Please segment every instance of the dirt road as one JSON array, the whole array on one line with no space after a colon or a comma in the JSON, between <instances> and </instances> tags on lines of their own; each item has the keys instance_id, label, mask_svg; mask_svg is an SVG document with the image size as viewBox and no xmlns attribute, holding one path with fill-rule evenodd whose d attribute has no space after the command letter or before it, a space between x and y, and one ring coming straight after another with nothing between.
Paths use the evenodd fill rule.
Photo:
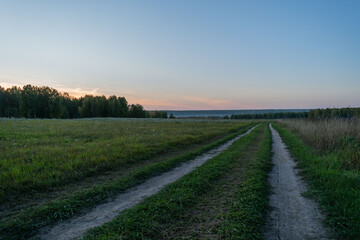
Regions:
<instances>
[{"instance_id":1,"label":"dirt road","mask_svg":"<svg viewBox=\"0 0 360 240\"><path fill-rule=\"evenodd\" d=\"M94 208L86 214L77 218L61 222L53 226L41 229L40 234L37 238L49 240L61 240L77 238L83 235L88 229L99 226L115 218L123 210L131 208L140 202L145 198L154 194L167 185L175 181L194 170L196 168L200 166L208 160L218 155L232 145L235 141L251 132L256 126L246 132L206 153L199 156L192 160L182 164L168 172L152 178L141 184L121 194Z\"/></svg>"},{"instance_id":2,"label":"dirt road","mask_svg":"<svg viewBox=\"0 0 360 240\"><path fill-rule=\"evenodd\" d=\"M301 179L296 168L296 164L290 155L278 132L270 125L270 129L272 134L273 146L273 156L272 160L274 165L269 177L269 182L272 192L270 196L270 205L272 209L268 217L264 235L266 240L270 240L287 239L291 240L312 239L328 239L328 232L322 224L323 217L320 212L316 203L310 199L303 197L302 193L306 192L306 185Z\"/></svg>"}]
</instances>

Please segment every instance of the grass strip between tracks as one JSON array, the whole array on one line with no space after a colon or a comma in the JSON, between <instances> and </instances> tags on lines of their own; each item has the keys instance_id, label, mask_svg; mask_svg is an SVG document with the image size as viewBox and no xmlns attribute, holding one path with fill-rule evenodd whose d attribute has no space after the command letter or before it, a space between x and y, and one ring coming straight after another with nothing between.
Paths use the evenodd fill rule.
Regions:
<instances>
[{"instance_id":1,"label":"grass strip between tracks","mask_svg":"<svg viewBox=\"0 0 360 240\"><path fill-rule=\"evenodd\" d=\"M309 184L310 188L307 195L313 198L320 203L321 207L325 210L326 222L331 229L335 237L339 239L359 239L360 233L360 174L358 170L347 170L339 168L339 160L336 153L318 154L315 150L308 146L296 135L289 130L278 125L278 124L272 125L279 133L292 154L298 162L298 166L302 169L302 173Z\"/></svg>"},{"instance_id":2,"label":"grass strip between tracks","mask_svg":"<svg viewBox=\"0 0 360 240\"><path fill-rule=\"evenodd\" d=\"M254 161L251 162L244 180L236 191L232 204L224 216L225 219L219 231L219 238L226 239L263 239L262 232L263 226L265 226L266 212L268 208L268 203L269 187L267 181L268 177L268 173L271 169L272 141L270 130L267 126L265 132L265 137L256 153Z\"/></svg>"},{"instance_id":3,"label":"grass strip between tracks","mask_svg":"<svg viewBox=\"0 0 360 240\"><path fill-rule=\"evenodd\" d=\"M198 198L196 203L192 206L185 209L182 217L178 218L176 222L170 224L163 233L167 239L262 239L262 229L265 224L269 193L267 184L268 172L271 168L271 135L268 127L263 126L261 131L251 145L241 150L224 175L212 184L211 189Z\"/></svg>"},{"instance_id":4,"label":"grass strip between tracks","mask_svg":"<svg viewBox=\"0 0 360 240\"><path fill-rule=\"evenodd\" d=\"M214 158L209 160L204 164L195 170L174 183L170 184L158 193L146 199L135 207L123 212L114 220L99 227L90 230L83 239L165 239L168 237L164 233L167 227L177 221L177 219L182 218L188 209L198 202L198 199L211 190L215 182L227 173L232 164L236 160L240 153L253 143L261 131L261 127L257 127L252 133L241 138L233 144L230 148Z\"/></svg>"},{"instance_id":5,"label":"grass strip between tracks","mask_svg":"<svg viewBox=\"0 0 360 240\"><path fill-rule=\"evenodd\" d=\"M86 209L94 206L102 202L108 198L117 194L129 188L144 182L147 179L167 171L173 168L179 164L185 162L222 144L253 127L257 123L251 123L243 127L237 132L229 135L213 143L208 144L197 149L177 157L161 162L150 165L130 173L123 177L121 177L110 183L99 185L91 189L77 192L65 199L51 201L41 206L30 208L11 219L5 222L0 222L0 239L23 239L35 235L40 228L60 220L68 219L75 215L80 213Z\"/></svg>"}]
</instances>

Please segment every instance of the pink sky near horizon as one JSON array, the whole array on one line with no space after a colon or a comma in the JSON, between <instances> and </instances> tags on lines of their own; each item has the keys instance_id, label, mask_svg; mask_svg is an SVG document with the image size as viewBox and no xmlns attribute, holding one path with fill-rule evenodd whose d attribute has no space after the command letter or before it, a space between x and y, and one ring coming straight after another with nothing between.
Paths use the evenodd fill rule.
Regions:
<instances>
[{"instance_id":1,"label":"pink sky near horizon","mask_svg":"<svg viewBox=\"0 0 360 240\"><path fill-rule=\"evenodd\" d=\"M183 96L180 100L172 100L164 99L160 97L151 98L151 96L145 97L140 94L132 93L125 95L118 94L114 91L102 91L98 88L92 89L84 89L79 87L75 88L66 87L61 85L53 86L43 85L45 84L40 82L36 83L22 83L0 82L0 86L6 89L14 86L21 87L21 88L25 85L30 84L34 86L46 86L51 87L56 89L62 93L67 93L71 96L78 98L82 97L86 95L93 95L95 96L104 95L107 97L112 95L121 96L125 97L129 104L133 104L138 103L144 106L145 109L154 110L210 110L233 109L238 109L239 107L234 103L228 100L206 98L193 96ZM243 109L254 109L253 107L249 106L239 106Z\"/></svg>"},{"instance_id":2,"label":"pink sky near horizon","mask_svg":"<svg viewBox=\"0 0 360 240\"><path fill-rule=\"evenodd\" d=\"M145 109L150 110L217 110L266 109L306 109L317 108L340 107L348 107L348 105L340 105L334 106L323 104L324 105L311 106L310 104L305 106L300 103L296 105L287 104L286 102L282 104L280 102L277 106L267 105L263 103L267 101L264 99L258 99L256 104L247 103L246 101L240 102L223 99L212 98L196 96L188 96L184 95L182 96L162 95L142 94L130 91L124 92L120 90L103 90L99 88L89 89L78 87L73 88L60 84L56 84L53 86L46 84L46 81L41 81L29 80L23 81L13 78L13 82L4 82L2 77L0 77L0 86L6 88L10 88L13 86L22 87L27 84L30 84L34 86L46 86L54 88L63 93L66 92L71 96L78 98L88 95L100 96L104 95L107 97L113 95L125 97L129 104L135 104L137 103L143 105ZM359 106L350 106L354 108Z\"/></svg>"}]
</instances>

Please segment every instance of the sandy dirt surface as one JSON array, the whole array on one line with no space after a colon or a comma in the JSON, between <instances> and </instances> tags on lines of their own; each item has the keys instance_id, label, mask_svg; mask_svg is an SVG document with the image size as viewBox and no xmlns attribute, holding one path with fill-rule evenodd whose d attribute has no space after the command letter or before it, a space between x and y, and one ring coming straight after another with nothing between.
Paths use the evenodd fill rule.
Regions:
<instances>
[{"instance_id":1,"label":"sandy dirt surface","mask_svg":"<svg viewBox=\"0 0 360 240\"><path fill-rule=\"evenodd\" d=\"M125 192L120 194L104 203L99 205L84 215L76 218L64 221L52 226L41 229L39 235L35 238L50 240L54 239L59 240L72 239L81 237L88 229L103 225L105 223L112 220L122 211L131 208L143 200L143 199L156 193L167 185L179 179L204 163L208 160L218 155L232 145L235 141L251 132L256 127L253 127L245 133L240 135L233 139L199 156L194 159L182 164L168 172L152 178L141 184L136 187L132 188Z\"/></svg>"},{"instance_id":2,"label":"sandy dirt surface","mask_svg":"<svg viewBox=\"0 0 360 240\"><path fill-rule=\"evenodd\" d=\"M269 182L272 192L270 196L270 205L272 209L268 216L264 237L267 240L289 239L290 240L315 239L329 239L328 231L322 224L323 218L317 205L313 200L303 197L302 193L306 192L306 186L299 175L294 161L291 157L286 147L277 131L270 125L270 129L272 134L273 146L273 157L272 159L274 166L269 176Z\"/></svg>"}]
</instances>

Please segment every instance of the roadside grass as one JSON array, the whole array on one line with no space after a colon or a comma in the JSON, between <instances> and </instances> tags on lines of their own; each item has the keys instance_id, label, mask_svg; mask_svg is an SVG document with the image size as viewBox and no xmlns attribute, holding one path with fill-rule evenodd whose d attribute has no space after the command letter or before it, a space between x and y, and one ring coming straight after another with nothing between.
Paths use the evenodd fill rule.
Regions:
<instances>
[{"instance_id":1,"label":"roadside grass","mask_svg":"<svg viewBox=\"0 0 360 240\"><path fill-rule=\"evenodd\" d=\"M209 160L204 164L179 180L167 186L158 193L148 198L133 208L123 212L114 220L99 227L90 230L82 239L167 239L166 230L170 225L187 216L187 210L197 203L202 196L213 189L215 183L228 172L230 168L241 152L254 142L261 130L261 127L257 127L252 133L241 138L237 141L227 150L216 157Z\"/></svg>"},{"instance_id":2,"label":"roadside grass","mask_svg":"<svg viewBox=\"0 0 360 240\"><path fill-rule=\"evenodd\" d=\"M246 122L224 121L200 121L158 120L148 119L142 120L110 119L60 120L26 120L22 119L10 120L0 119L0 203L11 201L15 197L20 197L24 194L33 194L40 191L46 191L92 176L117 169L122 169L161 153L165 152L169 149L177 149L207 140L207 139L225 135L235 131L247 124Z\"/></svg>"},{"instance_id":3,"label":"roadside grass","mask_svg":"<svg viewBox=\"0 0 360 240\"><path fill-rule=\"evenodd\" d=\"M290 152L296 159L302 172L310 187L308 195L316 199L324 210L326 214L325 222L331 229L334 236L339 239L359 239L360 233L360 171L356 168L352 169L344 168L342 164L346 160L344 155L337 153L336 149L322 153L317 150L312 145L308 145L297 135L293 133L283 125L273 124L274 128L279 132L283 140L289 148Z\"/></svg>"},{"instance_id":4,"label":"roadside grass","mask_svg":"<svg viewBox=\"0 0 360 240\"><path fill-rule=\"evenodd\" d=\"M242 124L240 130L212 143L203 146L179 156L175 157L143 167L118 178L113 181L103 184L99 183L92 188L74 193L63 199L56 199L39 206L29 208L17 215L8 217L0 221L0 239L21 239L30 237L36 234L37 230L42 227L60 220L67 219L81 212L102 202L108 198L140 183L151 177L167 171L181 163L189 160L235 137L240 134L245 132L256 124L247 122Z\"/></svg>"},{"instance_id":5,"label":"roadside grass","mask_svg":"<svg viewBox=\"0 0 360 240\"><path fill-rule=\"evenodd\" d=\"M294 120L286 120L278 121L298 135L309 145L313 147L321 153L337 153L339 156L341 167L347 169L355 169L360 170L360 118L354 118L350 119L327 119L315 121L298 119Z\"/></svg>"}]
</instances>

